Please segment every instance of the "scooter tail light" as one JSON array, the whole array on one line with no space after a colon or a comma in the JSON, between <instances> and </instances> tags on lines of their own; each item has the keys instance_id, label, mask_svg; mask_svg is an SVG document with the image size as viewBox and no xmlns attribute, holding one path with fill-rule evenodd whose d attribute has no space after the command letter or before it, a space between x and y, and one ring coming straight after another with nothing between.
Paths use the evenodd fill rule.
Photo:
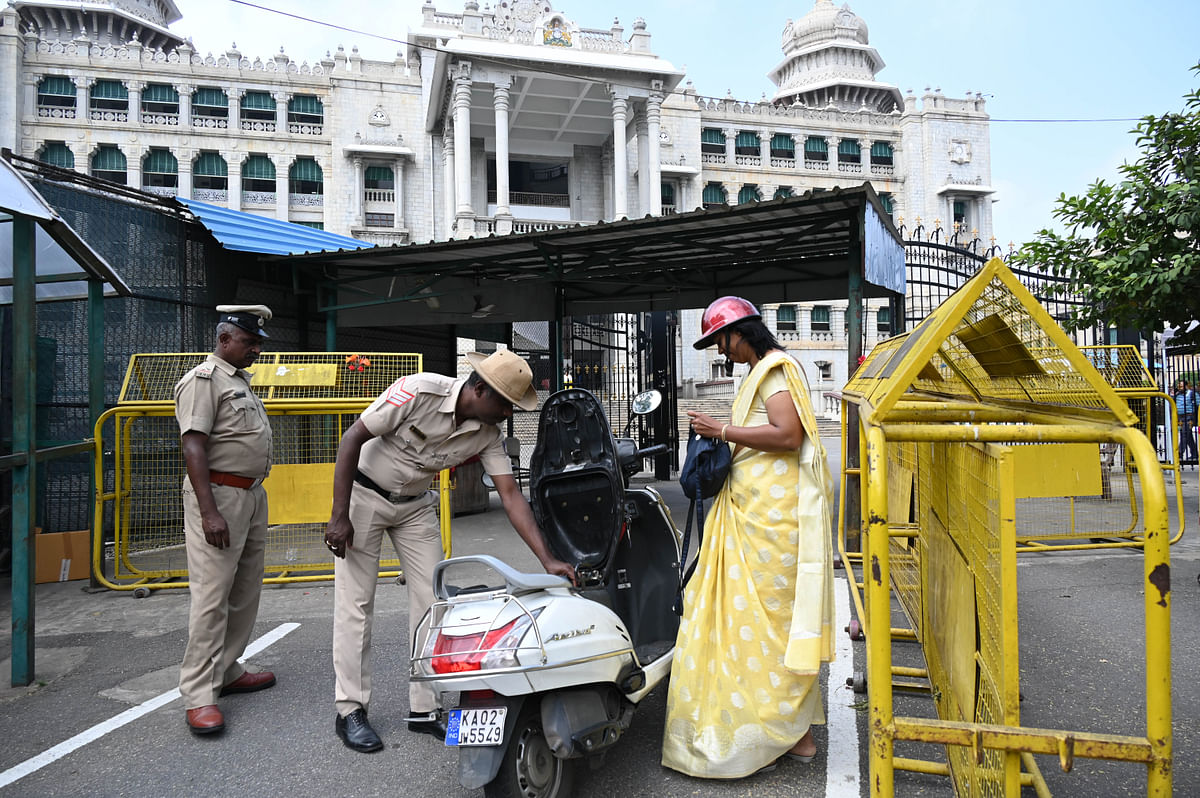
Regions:
<instances>
[{"instance_id":1,"label":"scooter tail light","mask_svg":"<svg viewBox=\"0 0 1200 798\"><path fill-rule=\"evenodd\" d=\"M486 632L459 636L452 636L439 631L433 646L431 664L434 672L440 674L460 673L507 666L516 664L515 649L521 639L531 626L533 618L540 613L540 608L532 614L524 614L505 625Z\"/></svg>"}]
</instances>

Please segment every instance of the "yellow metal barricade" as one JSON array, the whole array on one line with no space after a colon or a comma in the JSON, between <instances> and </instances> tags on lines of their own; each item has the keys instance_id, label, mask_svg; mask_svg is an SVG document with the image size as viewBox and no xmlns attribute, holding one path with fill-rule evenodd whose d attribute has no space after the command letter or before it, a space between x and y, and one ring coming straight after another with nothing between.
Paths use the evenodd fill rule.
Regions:
<instances>
[{"instance_id":1,"label":"yellow metal barricade","mask_svg":"<svg viewBox=\"0 0 1200 798\"><path fill-rule=\"evenodd\" d=\"M252 369L252 387L263 400L274 431L273 467L265 483L269 508L265 577L267 583L326 580L332 577L332 556L322 542L332 503L332 474L340 437L377 395L398 378L421 370L420 354L372 353L264 353ZM118 404L100 417L95 428L96 506L92 569L100 581L114 589L186 587L187 570L180 491L185 474L173 404L173 388L178 379L207 357L207 353L139 354L132 356ZM450 473L444 470L435 482L444 552L450 554ZM104 574L104 525L112 529L112 578ZM381 576L398 576L399 560L381 559Z\"/></svg>"},{"instance_id":2,"label":"yellow metal barricade","mask_svg":"<svg viewBox=\"0 0 1200 798\"><path fill-rule=\"evenodd\" d=\"M1169 523L1163 469L1138 415L999 260L993 260L913 331L877 345L843 391L844 401L856 407L860 429L843 431L843 458L849 445L859 446L862 519L846 519L844 501L838 541L845 561L863 568L852 595L867 638L867 680L870 710L870 786L874 796L893 796L895 769L949 774L958 795L1019 797L1023 783L1050 794L1032 754L1056 754L1067 771L1077 756L1142 763L1147 767L1147 796L1171 794ZM1143 558L1146 693L1144 727L1132 735L1021 726L1017 562L1020 540L1040 540L1041 550L1079 549L1072 536L1095 533L1078 526L1055 537L1037 526L1045 520L1019 512L1023 500L1103 493L1103 477L1095 465L1106 446L1120 452L1137 484L1129 493L1135 524L1116 545L1140 547ZM924 676L939 718L896 716L893 702L894 676ZM898 740L945 744L948 764L894 756ZM918 640L926 668L893 667L893 640L902 637ZM859 556L845 549L846 525L858 525L864 549ZM892 628L893 594L913 628ZM1158 394L1152 384L1138 387L1147 399Z\"/></svg>"}]
</instances>

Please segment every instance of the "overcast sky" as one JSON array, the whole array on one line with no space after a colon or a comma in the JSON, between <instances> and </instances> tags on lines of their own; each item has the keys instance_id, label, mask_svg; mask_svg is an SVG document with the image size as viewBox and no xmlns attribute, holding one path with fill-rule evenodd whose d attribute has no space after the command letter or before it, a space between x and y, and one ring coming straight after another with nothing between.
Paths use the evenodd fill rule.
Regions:
<instances>
[{"instance_id":1,"label":"overcast sky","mask_svg":"<svg viewBox=\"0 0 1200 798\"><path fill-rule=\"evenodd\" d=\"M1189 0L1132 3L1127 0L857 0L849 5L868 25L870 41L887 65L877 78L920 95L926 87L939 88L950 98L977 91L986 95L991 126L995 234L1000 243L1028 241L1039 228L1051 225L1053 201L1061 193L1080 193L1097 178L1114 179L1117 165L1136 156L1132 118L1182 109L1184 94L1200 82L1188 69L1200 60L1200 2ZM653 52L686 70L699 94L756 100L775 88L766 75L782 59L781 32L788 18L800 18L813 7L813 0L640 0L608 0L603 4L578 0L556 0L553 6L582 27L607 28L617 16L628 34L636 17L646 19ZM422 0L337 0L254 0L258 5L358 30L349 32L286 17L230 0L175 0L184 17L171 28L192 41L201 53L224 51L235 41L243 55L266 57L283 48L293 60L314 62L339 45L356 46L364 57L391 60L410 29L419 23ZM461 14L463 0L439 0L438 10Z\"/></svg>"}]
</instances>

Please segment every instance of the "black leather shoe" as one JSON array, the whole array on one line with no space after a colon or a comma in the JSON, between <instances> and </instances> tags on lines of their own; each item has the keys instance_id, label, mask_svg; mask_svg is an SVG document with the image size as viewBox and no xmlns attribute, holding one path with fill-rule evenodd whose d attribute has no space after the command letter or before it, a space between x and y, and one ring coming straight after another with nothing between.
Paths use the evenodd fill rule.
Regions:
<instances>
[{"instance_id":1,"label":"black leather shoe","mask_svg":"<svg viewBox=\"0 0 1200 798\"><path fill-rule=\"evenodd\" d=\"M410 715L407 721L408 731L415 733L422 733L434 736L443 741L445 740L447 728L438 711Z\"/></svg>"},{"instance_id":2,"label":"black leather shoe","mask_svg":"<svg viewBox=\"0 0 1200 798\"><path fill-rule=\"evenodd\" d=\"M358 752L369 753L379 751L384 747L380 738L368 722L366 710L360 708L346 716L338 716L335 722L335 730L337 735L347 747Z\"/></svg>"}]
</instances>

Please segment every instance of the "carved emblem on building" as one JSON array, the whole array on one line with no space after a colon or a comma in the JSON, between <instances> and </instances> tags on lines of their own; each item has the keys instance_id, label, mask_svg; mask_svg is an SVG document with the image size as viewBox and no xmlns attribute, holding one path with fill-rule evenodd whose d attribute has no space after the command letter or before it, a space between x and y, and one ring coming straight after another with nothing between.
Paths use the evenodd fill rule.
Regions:
<instances>
[{"instance_id":1,"label":"carved emblem on building","mask_svg":"<svg viewBox=\"0 0 1200 798\"><path fill-rule=\"evenodd\" d=\"M962 164L972 161L972 156L971 143L969 140L957 139L952 139L950 143L949 156L951 161L958 164Z\"/></svg>"},{"instance_id":2,"label":"carved emblem on building","mask_svg":"<svg viewBox=\"0 0 1200 798\"><path fill-rule=\"evenodd\" d=\"M390 117L383 107L379 104L371 113L368 120L370 125L378 127L383 127L390 126Z\"/></svg>"}]
</instances>

